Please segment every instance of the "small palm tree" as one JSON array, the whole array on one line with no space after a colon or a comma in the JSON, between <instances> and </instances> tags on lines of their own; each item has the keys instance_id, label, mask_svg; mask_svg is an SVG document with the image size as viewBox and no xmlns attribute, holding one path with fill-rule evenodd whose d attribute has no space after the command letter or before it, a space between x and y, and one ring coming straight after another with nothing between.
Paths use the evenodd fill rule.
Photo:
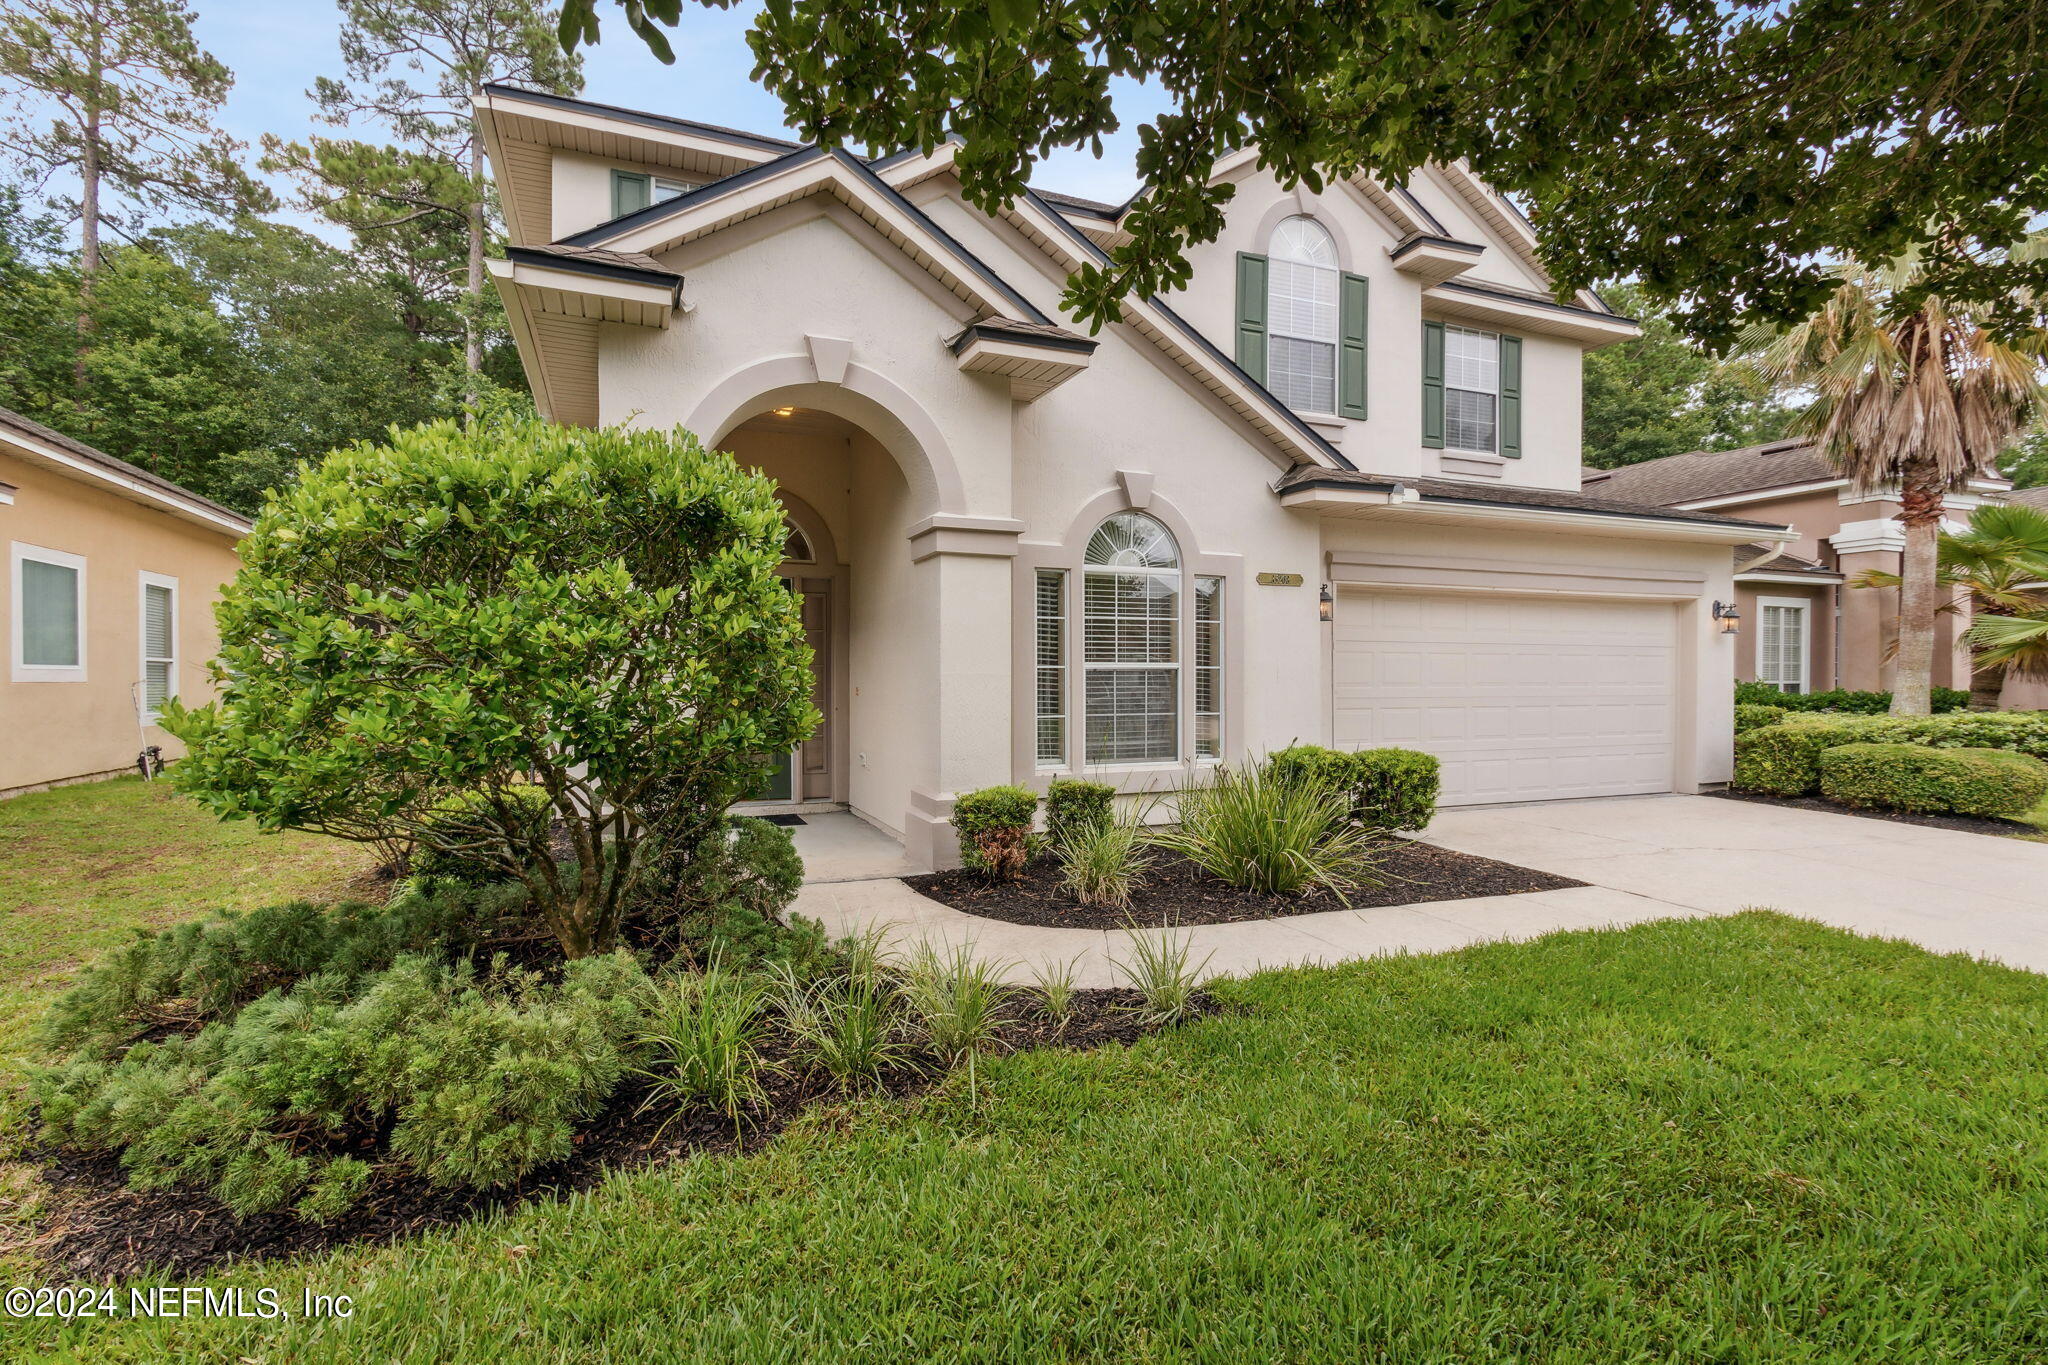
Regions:
<instances>
[{"instance_id":1,"label":"small palm tree","mask_svg":"<svg viewBox=\"0 0 2048 1365\"><path fill-rule=\"evenodd\" d=\"M1961 609L1953 594L1966 594L1971 617L1980 622L1991 617L2025 618L2048 613L2048 512L2022 504L1987 504L1975 510L1965 532L1941 535L1937 550L1936 585L1949 590L1939 610L1954 613ZM2034 652L1988 659L1981 650L1974 651L1970 707L1974 710L1996 710L2008 673L2048 677L2048 642ZM1901 587L1900 575L1871 570L1852 581L1854 587Z\"/></svg>"},{"instance_id":2,"label":"small palm tree","mask_svg":"<svg viewBox=\"0 0 2048 1365\"><path fill-rule=\"evenodd\" d=\"M2048 348L2048 332L2035 331L2010 342L1995 339L1973 309L1915 291L1922 274L1917 254L1879 267L1849 261L1838 268L1839 287L1816 314L1785 332L1750 337L1762 374L1776 382L1811 389L1815 398L1795 422L1862 494L1897 489L1905 538L1900 577L1900 615L1892 713L1904 715L1928 714L1938 593L1938 541L1947 494L1990 471L1992 459L2043 409L2040 369Z\"/></svg>"}]
</instances>

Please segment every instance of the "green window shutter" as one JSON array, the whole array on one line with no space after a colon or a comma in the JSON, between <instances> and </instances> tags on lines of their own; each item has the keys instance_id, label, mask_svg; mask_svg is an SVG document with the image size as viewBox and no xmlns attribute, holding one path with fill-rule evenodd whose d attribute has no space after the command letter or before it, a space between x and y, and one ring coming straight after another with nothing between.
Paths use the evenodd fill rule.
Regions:
<instances>
[{"instance_id":1,"label":"green window shutter","mask_svg":"<svg viewBox=\"0 0 2048 1365\"><path fill-rule=\"evenodd\" d=\"M1240 252L1237 257L1237 303L1238 319L1236 353L1237 363L1260 384L1266 383L1268 376L1268 262L1266 257Z\"/></svg>"},{"instance_id":2,"label":"green window shutter","mask_svg":"<svg viewBox=\"0 0 2048 1365\"><path fill-rule=\"evenodd\" d=\"M1443 448L1445 444L1445 324L1426 320L1423 325L1423 389L1422 444L1430 448Z\"/></svg>"},{"instance_id":3,"label":"green window shutter","mask_svg":"<svg viewBox=\"0 0 2048 1365\"><path fill-rule=\"evenodd\" d=\"M617 218L646 207L651 202L649 177L645 175L614 170L612 174L612 217Z\"/></svg>"},{"instance_id":4,"label":"green window shutter","mask_svg":"<svg viewBox=\"0 0 2048 1365\"><path fill-rule=\"evenodd\" d=\"M1367 418L1367 323L1369 284L1365 277L1345 273L1340 281L1340 344L1338 364L1339 415L1346 418L1363 419Z\"/></svg>"},{"instance_id":5,"label":"green window shutter","mask_svg":"<svg viewBox=\"0 0 2048 1365\"><path fill-rule=\"evenodd\" d=\"M1522 419L1521 406L1522 338L1503 335L1500 339L1500 455L1510 458L1520 458L1522 454Z\"/></svg>"}]
</instances>

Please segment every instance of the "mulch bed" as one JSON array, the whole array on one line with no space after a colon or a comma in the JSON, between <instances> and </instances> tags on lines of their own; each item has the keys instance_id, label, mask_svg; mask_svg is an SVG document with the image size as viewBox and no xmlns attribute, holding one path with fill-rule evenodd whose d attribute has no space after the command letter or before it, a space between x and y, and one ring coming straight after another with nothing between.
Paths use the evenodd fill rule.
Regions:
<instances>
[{"instance_id":1,"label":"mulch bed","mask_svg":"<svg viewBox=\"0 0 2048 1365\"><path fill-rule=\"evenodd\" d=\"M1020 882L993 885L962 869L904 878L917 892L963 912L996 920L1039 927L1105 929L1175 925L1194 926L1279 918L1347 908L1361 909L1560 889L1587 885L1576 880L1406 839L1391 839L1378 850L1381 883L1348 891L1344 902L1329 893L1281 897L1236 889L1179 856L1156 855L1127 911L1080 905L1062 884L1057 864L1050 858L1035 859Z\"/></svg>"},{"instance_id":2,"label":"mulch bed","mask_svg":"<svg viewBox=\"0 0 2048 1365\"><path fill-rule=\"evenodd\" d=\"M287 1211L238 1219L211 1195L197 1190L138 1191L128 1188L117 1158L50 1148L38 1153L52 1200L34 1249L51 1282L96 1283L156 1275L185 1280L233 1261L315 1254L348 1244L389 1242L531 1202L593 1187L609 1172L648 1167L697 1154L752 1151L769 1141L806 1108L848 1098L828 1077L794 1071L766 1076L767 1102L744 1116L739 1131L721 1114L665 1108L638 1113L644 1094L627 1086L577 1137L575 1154L559 1165L533 1173L514 1190L448 1191L420 1178L381 1171L346 1218L321 1228ZM1036 992L1019 990L999 1038L1004 1050L1053 1047L1079 1049L1129 1042L1160 1030L1133 1013L1141 998L1134 990L1104 989L1075 991L1072 1016L1064 1026L1048 1018ZM923 1093L941 1078L941 1068L930 1062L898 1069L882 1078L881 1091L898 1098ZM1202 995L1194 1013L1217 1013L1217 1002Z\"/></svg>"},{"instance_id":3,"label":"mulch bed","mask_svg":"<svg viewBox=\"0 0 2048 1365\"><path fill-rule=\"evenodd\" d=\"M1788 798L1734 790L1722 790L1706 794L1726 799L1823 812L2007 838L2039 836L2044 832L2031 824L1999 818L1937 814L1921 814L1871 808L1852 807L1814 796Z\"/></svg>"}]
</instances>

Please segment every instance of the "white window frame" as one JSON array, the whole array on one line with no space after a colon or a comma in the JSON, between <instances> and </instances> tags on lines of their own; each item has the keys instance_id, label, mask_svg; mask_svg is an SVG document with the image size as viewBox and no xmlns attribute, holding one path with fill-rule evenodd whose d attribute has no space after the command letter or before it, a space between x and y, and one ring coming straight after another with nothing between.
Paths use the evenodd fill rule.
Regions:
<instances>
[{"instance_id":1,"label":"white window frame","mask_svg":"<svg viewBox=\"0 0 2048 1365\"><path fill-rule=\"evenodd\" d=\"M1500 359L1502 334L1447 322L1444 327L1445 343L1444 373L1445 421L1445 448L1456 453L1496 456L1500 454L1502 405ZM1490 394L1494 400L1493 421L1493 441L1490 448L1484 448L1458 445L1450 439L1451 428L1450 395L1454 392L1485 394L1490 391L1450 383L1450 339L1454 334L1484 338L1491 342L1494 350L1494 384Z\"/></svg>"},{"instance_id":2,"label":"white window frame","mask_svg":"<svg viewBox=\"0 0 2048 1365\"><path fill-rule=\"evenodd\" d=\"M1074 691L1072 684L1072 632L1069 627L1073 594L1071 571L1057 567L1041 567L1032 571L1033 613L1031 648L1033 715L1032 750L1038 771L1058 771L1066 769L1074 741L1071 713ZM1046 753L1040 730L1046 721L1058 722L1059 732L1058 752ZM1048 673L1056 673L1058 711L1046 710L1047 697L1041 689ZM1049 616L1044 610L1043 587L1049 581L1053 583L1058 614ZM1053 662L1047 662L1045 631L1051 626Z\"/></svg>"},{"instance_id":3,"label":"white window frame","mask_svg":"<svg viewBox=\"0 0 2048 1365\"><path fill-rule=\"evenodd\" d=\"M22 542L10 542L11 677L14 682L86 682L89 651L87 608L87 560L83 556ZM76 570L76 614L78 638L78 663L74 665L32 665L25 662L25 584L22 566L24 562L36 562Z\"/></svg>"},{"instance_id":4,"label":"white window frame","mask_svg":"<svg viewBox=\"0 0 2048 1365\"><path fill-rule=\"evenodd\" d=\"M1754 670L1757 680L1794 695L1802 695L1812 691L1812 600L1807 598L1759 596L1756 603L1756 616ZM1764 678L1764 615L1769 608L1782 608L1796 611L1799 635L1797 654L1798 676L1795 688L1786 687L1783 680Z\"/></svg>"},{"instance_id":5,"label":"white window frame","mask_svg":"<svg viewBox=\"0 0 2048 1365\"><path fill-rule=\"evenodd\" d=\"M157 724L158 714L149 710L147 704L148 666L154 661L168 664L165 700L178 698L180 619L182 606L178 578L141 570L138 574L138 649L140 662L137 676L140 689L135 700L145 725ZM152 658L148 651L148 592L151 587L165 588L170 593L169 658Z\"/></svg>"},{"instance_id":6,"label":"white window frame","mask_svg":"<svg viewBox=\"0 0 2048 1365\"><path fill-rule=\"evenodd\" d=\"M1329 377L1331 400L1327 407L1298 407L1288 404L1294 411L1316 416L1336 418L1341 406L1342 294L1342 269L1333 234L1312 216L1295 214L1277 225L1268 246L1266 310L1269 352L1268 367L1270 380L1272 341L1285 340L1327 347L1330 361ZM1326 275L1333 295L1328 336L1311 336L1281 328L1278 321L1280 314L1277 304L1279 273L1275 264ZM1329 250L1329 263L1305 260L1296 255L1284 255L1275 249L1280 232L1295 223L1305 224L1319 234Z\"/></svg>"}]
</instances>

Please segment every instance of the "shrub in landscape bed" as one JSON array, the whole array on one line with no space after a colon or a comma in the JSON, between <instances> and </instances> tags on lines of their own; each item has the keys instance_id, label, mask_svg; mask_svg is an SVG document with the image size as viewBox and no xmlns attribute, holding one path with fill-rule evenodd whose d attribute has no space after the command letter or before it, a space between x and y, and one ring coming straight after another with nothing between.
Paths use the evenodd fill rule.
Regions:
<instances>
[{"instance_id":1,"label":"shrub in landscape bed","mask_svg":"<svg viewBox=\"0 0 2048 1365\"><path fill-rule=\"evenodd\" d=\"M1358 821L1376 830L1416 830L1426 827L1433 817L1440 788L1440 763L1432 754L1392 747L1343 752L1314 745L1295 745L1269 755L1266 767L1281 780L1314 782L1343 793Z\"/></svg>"},{"instance_id":2,"label":"shrub in landscape bed","mask_svg":"<svg viewBox=\"0 0 2048 1365\"><path fill-rule=\"evenodd\" d=\"M1796 796L1814 793L1820 786L1819 755L1827 749L1850 743L1906 743L1932 748L1991 748L2048 759L2048 714L2033 712L1976 713L1964 712L1925 717L1791 715L1780 723L1737 735L1732 785L1739 789L1780 796Z\"/></svg>"},{"instance_id":3,"label":"shrub in landscape bed","mask_svg":"<svg viewBox=\"0 0 2048 1365\"><path fill-rule=\"evenodd\" d=\"M1189 1013L1198 994L1200 976L1213 954L1206 955L1199 963L1192 960L1192 941L1188 935L1168 930L1132 930L1129 935L1129 961L1113 961L1116 970L1142 998L1140 1012L1148 1021L1162 1024L1175 1022Z\"/></svg>"},{"instance_id":4,"label":"shrub in landscape bed","mask_svg":"<svg viewBox=\"0 0 2048 1365\"><path fill-rule=\"evenodd\" d=\"M975 1086L975 1058L994 1044L1003 1010L1015 992L1002 982L1003 965L980 959L969 942L942 949L924 941L903 965L901 989L912 1021L935 1053L948 1065L966 1064L970 1090Z\"/></svg>"},{"instance_id":5,"label":"shrub in landscape bed","mask_svg":"<svg viewBox=\"0 0 2048 1365\"><path fill-rule=\"evenodd\" d=\"M1049 783L1045 798L1047 837L1054 850L1081 833L1108 824L1113 817L1115 789L1108 784L1078 779L1058 778Z\"/></svg>"},{"instance_id":6,"label":"shrub in landscape bed","mask_svg":"<svg viewBox=\"0 0 2048 1365\"><path fill-rule=\"evenodd\" d=\"M494 923L521 910L524 896L516 889L422 888L415 884L400 887L382 907L354 901L324 907L296 901L237 914L228 912L154 933L143 932L86 969L39 1021L39 1042L54 1052L88 1058L105 1056L140 1038L167 1030L191 1030L229 1015L259 997L317 973L335 989L388 967L403 953L429 953L450 961L469 952Z\"/></svg>"},{"instance_id":7,"label":"shrub in landscape bed","mask_svg":"<svg viewBox=\"0 0 2048 1365\"><path fill-rule=\"evenodd\" d=\"M1997 749L1933 748L1907 743L1851 743L1830 748L1819 755L1821 792L1829 798L1853 806L1886 808L1910 812L2002 817L2022 815L2048 796L2048 764L2022 754Z\"/></svg>"},{"instance_id":8,"label":"shrub in landscape bed","mask_svg":"<svg viewBox=\"0 0 2048 1365\"><path fill-rule=\"evenodd\" d=\"M852 1088L874 1086L888 1069L902 1061L907 1051L901 1036L900 995L876 968L864 969L856 959L848 974L807 982L785 966L776 965L776 1004L799 1055L814 1063L840 1084Z\"/></svg>"},{"instance_id":9,"label":"shrub in landscape bed","mask_svg":"<svg viewBox=\"0 0 2048 1365\"><path fill-rule=\"evenodd\" d=\"M782 957L812 958L825 950L822 936L811 922L784 923L783 914L802 886L803 866L788 829L754 817L730 817L692 848L678 849L658 833L643 844L640 868L629 891L628 921L701 962L716 958L734 967Z\"/></svg>"},{"instance_id":10,"label":"shrub in landscape bed","mask_svg":"<svg viewBox=\"0 0 2048 1365\"><path fill-rule=\"evenodd\" d=\"M192 710L170 702L163 722L190 750L172 770L176 784L220 815L373 843L488 856L525 887L531 904L571 958L607 951L615 940L641 837L657 823L648 803L660 794L665 836L691 849L764 774L762 755L790 749L815 729L810 660L796 602L776 574L787 531L772 483L684 433L565 427L539 421L428 424L338 451L268 503L238 547L244 566L220 601L216 700ZM571 849L566 875L524 808L508 792L543 789Z\"/></svg>"},{"instance_id":11,"label":"shrub in landscape bed","mask_svg":"<svg viewBox=\"0 0 2048 1365\"><path fill-rule=\"evenodd\" d=\"M737 1124L741 1110L763 1098L758 1044L765 1030L769 988L766 976L733 970L714 960L699 972L677 972L654 981L646 1004L646 1020L636 1039L646 1063L639 1072L651 1081L649 1104L663 1100L682 1106L697 1102L710 1104Z\"/></svg>"},{"instance_id":12,"label":"shrub in landscape bed","mask_svg":"<svg viewBox=\"0 0 2048 1365\"><path fill-rule=\"evenodd\" d=\"M993 786L964 794L956 799L951 819L959 837L960 853L965 866L994 880L1015 880L1021 877L1029 856L1032 830L1038 803L1038 795L1019 785Z\"/></svg>"},{"instance_id":13,"label":"shrub in landscape bed","mask_svg":"<svg viewBox=\"0 0 2048 1365\"><path fill-rule=\"evenodd\" d=\"M617 1084L642 1021L647 977L624 953L569 962L557 982L520 970L486 976L473 964L410 954L358 982L321 972L261 998L193 1035L139 1043L115 1061L76 1060L31 1072L31 1087L50 1137L76 1149L117 1151L132 1183L150 1189L187 1181L205 1184L241 1216L305 1200L308 1217L332 1217L365 1176L353 1166L329 1169L378 1133L387 1133L391 1158L441 1185L496 1187L570 1154L575 1123L595 1113Z\"/></svg>"},{"instance_id":14,"label":"shrub in landscape bed","mask_svg":"<svg viewBox=\"0 0 2048 1365\"><path fill-rule=\"evenodd\" d=\"M1734 709L1734 729L1738 735L1768 725L1774 724L1785 718L1788 713L1785 708L1773 705L1738 703Z\"/></svg>"},{"instance_id":15,"label":"shrub in landscape bed","mask_svg":"<svg viewBox=\"0 0 2048 1365\"><path fill-rule=\"evenodd\" d=\"M1840 689L1803 693L1787 693L1769 684L1751 681L1736 683L1735 699L1738 704L1756 704L1776 706L1788 711L1880 715L1888 713L1892 702L1892 693L1884 691L1859 691ZM1930 704L1934 714L1961 712L1967 708L1970 694L1963 690L1936 687L1931 689Z\"/></svg>"},{"instance_id":16,"label":"shrub in landscape bed","mask_svg":"<svg viewBox=\"0 0 2048 1365\"><path fill-rule=\"evenodd\" d=\"M1153 835L1154 840L1235 887L1267 894L1289 895L1326 890L1342 898L1345 890L1368 881L1372 874L1371 831L1353 822L1345 795L1318 780L1277 776L1270 767L1253 766L1240 770L1218 767L1209 786L1189 789L1181 793L1177 825Z\"/></svg>"}]
</instances>

